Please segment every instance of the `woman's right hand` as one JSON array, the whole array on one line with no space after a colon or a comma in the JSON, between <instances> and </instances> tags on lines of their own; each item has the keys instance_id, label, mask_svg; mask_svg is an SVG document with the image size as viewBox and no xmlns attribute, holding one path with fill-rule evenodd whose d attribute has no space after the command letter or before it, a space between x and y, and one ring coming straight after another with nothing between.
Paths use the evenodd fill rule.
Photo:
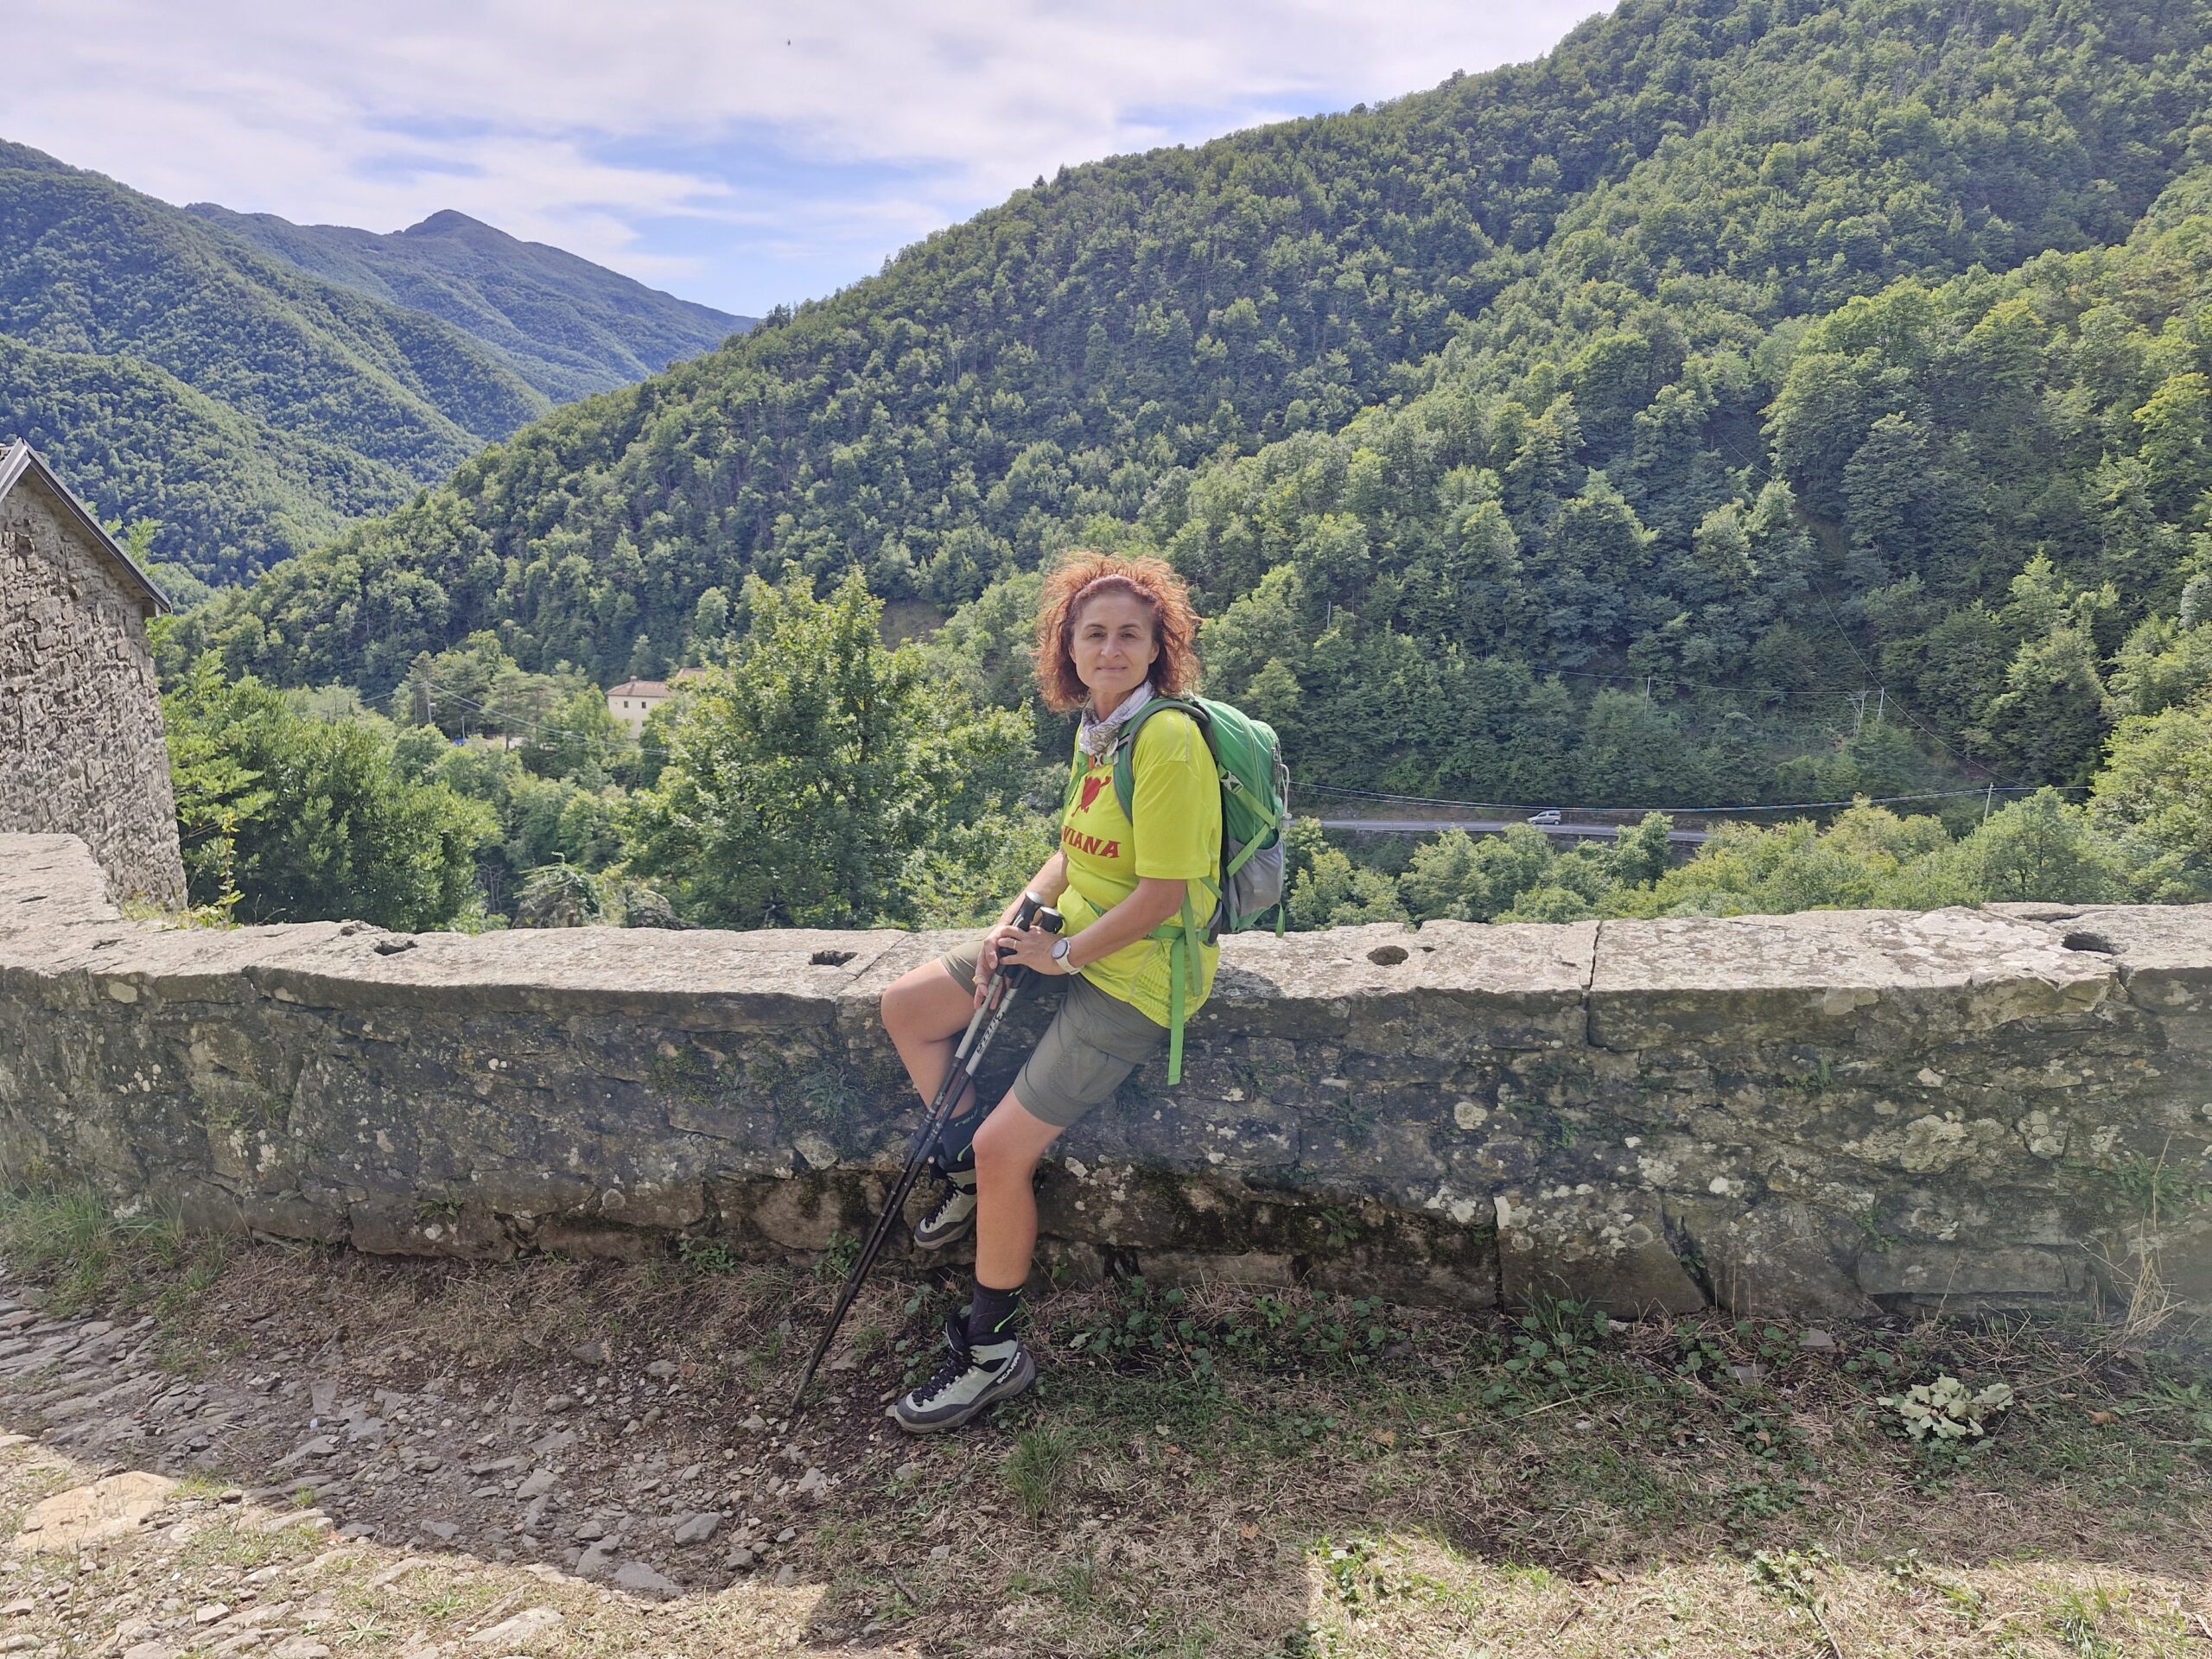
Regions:
<instances>
[{"instance_id":1,"label":"woman's right hand","mask_svg":"<svg viewBox=\"0 0 2212 1659\"><path fill-rule=\"evenodd\" d=\"M974 1003L979 1007L983 1003L989 982L998 967L1002 941L1020 932L1011 923L1001 923L991 928L986 935L976 964Z\"/></svg>"}]
</instances>

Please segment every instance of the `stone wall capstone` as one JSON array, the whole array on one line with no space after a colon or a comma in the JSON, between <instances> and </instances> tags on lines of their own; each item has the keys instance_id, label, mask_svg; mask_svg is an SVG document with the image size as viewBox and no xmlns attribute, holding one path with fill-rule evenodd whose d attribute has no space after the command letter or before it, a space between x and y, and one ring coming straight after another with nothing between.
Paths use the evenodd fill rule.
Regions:
<instances>
[{"instance_id":1,"label":"stone wall capstone","mask_svg":"<svg viewBox=\"0 0 2212 1659\"><path fill-rule=\"evenodd\" d=\"M1229 940L1216 995L1194 1024L1184 1085L1168 1091L1154 1065L1064 1139L1045 1174L1045 1249L1065 1270L1224 1276L1472 1307L1572 1294L1624 1313L1723 1306L1745 1314L1841 1318L1906 1306L1962 1311L2123 1305L2147 1276L2201 1313L2212 1296L2212 907L2028 906L1554 925L1374 927ZM755 1258L819 1249L867 1225L918 1116L875 1018L881 989L956 936L875 931L671 932L594 929L410 937L342 922L198 931L118 918L80 842L0 836L0 1176L16 1185L86 1181L115 1204L174 1205L194 1225L397 1251L496 1258L530 1249L637 1258L700 1237ZM1036 1033L1035 1018L993 1057L999 1089Z\"/></svg>"},{"instance_id":2,"label":"stone wall capstone","mask_svg":"<svg viewBox=\"0 0 2212 1659\"><path fill-rule=\"evenodd\" d=\"M145 599L128 589L79 526L52 510L41 485L26 477L0 499L0 831L67 833L85 839L106 872L116 896L181 907L186 893L158 689L145 631Z\"/></svg>"}]
</instances>

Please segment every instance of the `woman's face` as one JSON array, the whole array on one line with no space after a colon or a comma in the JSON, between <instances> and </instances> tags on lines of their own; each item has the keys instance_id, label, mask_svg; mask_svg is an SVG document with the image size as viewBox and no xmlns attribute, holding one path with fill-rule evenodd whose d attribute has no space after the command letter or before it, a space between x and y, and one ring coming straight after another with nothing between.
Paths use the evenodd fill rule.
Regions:
<instances>
[{"instance_id":1,"label":"woman's face","mask_svg":"<svg viewBox=\"0 0 2212 1659\"><path fill-rule=\"evenodd\" d=\"M1086 601L1078 612L1071 633L1070 652L1077 677L1089 691L1093 709L1101 715L1109 713L1146 679L1160 648L1154 633L1151 606L1130 593L1109 590Z\"/></svg>"}]
</instances>

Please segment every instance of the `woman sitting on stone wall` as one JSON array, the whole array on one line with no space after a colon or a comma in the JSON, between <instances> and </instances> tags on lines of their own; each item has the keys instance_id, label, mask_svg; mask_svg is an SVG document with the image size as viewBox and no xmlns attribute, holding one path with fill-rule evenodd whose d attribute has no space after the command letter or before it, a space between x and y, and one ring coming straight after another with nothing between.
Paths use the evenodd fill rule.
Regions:
<instances>
[{"instance_id":1,"label":"woman sitting on stone wall","mask_svg":"<svg viewBox=\"0 0 2212 1659\"><path fill-rule=\"evenodd\" d=\"M1217 769L1203 734L1185 713L1162 709L1142 723L1133 754L1134 791L1127 816L1111 783L1119 733L1148 700L1197 690L1196 614L1183 581L1160 559L1075 554L1048 578L1038 621L1038 673L1045 701L1057 713L1081 715L1073 759L1085 769L1070 788L1057 852L1035 873L1026 891L1065 914L1062 935L1014 928L1019 895L981 940L903 976L884 994L883 1020L922 1099L932 1098L988 977L1001 962L1030 968L1059 1002L1044 1037L1003 1098L986 1117L972 1110L949 1128L936 1165L949 1184L941 1203L916 1229L917 1243L935 1249L976 1230L975 1294L967 1312L948 1322L949 1360L934 1378L896 1402L899 1422L915 1433L951 1428L1032 1385L1036 1370L1014 1327L1039 1229L1033 1178L1045 1150L1086 1111L1106 1099L1166 1039L1170 1014L1170 948L1151 937L1190 902L1211 908L1205 880L1219 869L1222 822ZM1195 989L1186 988L1185 1016L1210 993L1219 951L1206 944Z\"/></svg>"}]
</instances>

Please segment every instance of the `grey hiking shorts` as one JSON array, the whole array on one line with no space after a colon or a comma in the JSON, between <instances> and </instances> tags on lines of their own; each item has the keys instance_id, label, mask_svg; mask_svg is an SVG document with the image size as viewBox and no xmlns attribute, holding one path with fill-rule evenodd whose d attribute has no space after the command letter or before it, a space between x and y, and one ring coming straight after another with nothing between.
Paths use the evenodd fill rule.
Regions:
<instances>
[{"instance_id":1,"label":"grey hiking shorts","mask_svg":"<svg viewBox=\"0 0 2212 1659\"><path fill-rule=\"evenodd\" d=\"M1016 1098L1033 1116L1058 1128L1071 1128L1086 1111L1110 1097L1128 1074L1166 1040L1167 1030L1138 1009L1103 992L1079 976L1039 976L1027 995L1058 996L1059 1004L1041 1040L1023 1065L1012 1089ZM980 938L939 958L946 971L972 995L982 942Z\"/></svg>"}]
</instances>

